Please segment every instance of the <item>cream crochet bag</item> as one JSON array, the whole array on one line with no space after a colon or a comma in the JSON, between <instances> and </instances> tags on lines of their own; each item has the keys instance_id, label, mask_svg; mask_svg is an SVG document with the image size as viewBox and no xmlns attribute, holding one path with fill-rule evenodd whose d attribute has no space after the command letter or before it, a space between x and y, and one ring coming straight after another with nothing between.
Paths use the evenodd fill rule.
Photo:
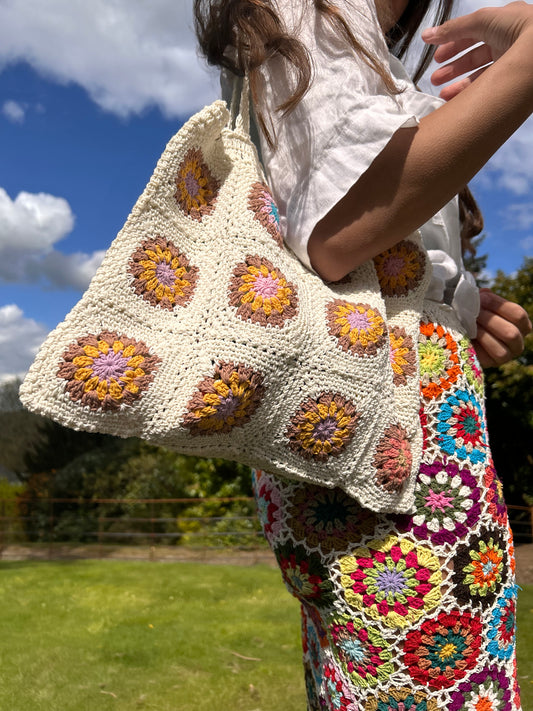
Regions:
<instances>
[{"instance_id":1,"label":"cream crochet bag","mask_svg":"<svg viewBox=\"0 0 533 711\"><path fill-rule=\"evenodd\" d=\"M25 407L72 428L140 438L190 454L228 458L290 478L341 489L376 511L408 511L413 503L414 479L422 456L416 347L423 297L430 277L425 253L417 234L362 266L340 282L329 285L307 270L284 244L278 226L277 211L249 136L247 86L236 119L221 100L193 116L167 145L151 179L110 248L84 296L44 342L20 390Z\"/></svg>"}]
</instances>

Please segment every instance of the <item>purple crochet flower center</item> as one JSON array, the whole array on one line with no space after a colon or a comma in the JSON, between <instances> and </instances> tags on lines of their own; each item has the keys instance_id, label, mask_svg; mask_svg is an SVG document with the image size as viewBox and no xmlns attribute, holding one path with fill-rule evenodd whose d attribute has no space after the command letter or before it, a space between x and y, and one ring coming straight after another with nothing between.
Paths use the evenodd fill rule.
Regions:
<instances>
[{"instance_id":1,"label":"purple crochet flower center","mask_svg":"<svg viewBox=\"0 0 533 711\"><path fill-rule=\"evenodd\" d=\"M200 187L198 181L191 172L188 172L184 179L186 189L188 193L191 197L195 197L199 192Z\"/></svg>"},{"instance_id":2,"label":"purple crochet flower center","mask_svg":"<svg viewBox=\"0 0 533 711\"><path fill-rule=\"evenodd\" d=\"M463 486L469 487L472 492L470 496L473 503L467 513L467 517L464 523L456 521L454 530L442 529L436 532L430 533L426 523L416 527L411 516L401 517L401 525L407 530L412 530L419 539L430 539L434 545L452 544L457 540L465 537L479 518L481 513L480 492L475 478L466 468L460 469L456 463L450 462L446 464L437 461L431 464L421 464L420 472L434 479L439 472L445 470L450 479L459 474Z\"/></svg>"},{"instance_id":3,"label":"purple crochet flower center","mask_svg":"<svg viewBox=\"0 0 533 711\"><path fill-rule=\"evenodd\" d=\"M397 256L391 256L383 263L383 269L384 273L388 276L398 276L402 271L405 265L405 261L403 257Z\"/></svg>"},{"instance_id":4,"label":"purple crochet flower center","mask_svg":"<svg viewBox=\"0 0 533 711\"><path fill-rule=\"evenodd\" d=\"M313 432L315 439L323 441L329 440L334 434L337 428L337 423L335 418L328 416L323 420L316 425Z\"/></svg>"},{"instance_id":5,"label":"purple crochet flower center","mask_svg":"<svg viewBox=\"0 0 533 711\"><path fill-rule=\"evenodd\" d=\"M380 572L376 579L376 584L384 593L399 593L403 591L406 586L405 576L402 571L392 570L385 570Z\"/></svg>"},{"instance_id":6,"label":"purple crochet flower center","mask_svg":"<svg viewBox=\"0 0 533 711\"><path fill-rule=\"evenodd\" d=\"M364 330L368 330L371 326L370 321L366 313L361 313L358 311L348 313L346 318L352 329Z\"/></svg>"},{"instance_id":7,"label":"purple crochet flower center","mask_svg":"<svg viewBox=\"0 0 533 711\"><path fill-rule=\"evenodd\" d=\"M233 415L235 411L239 405L239 398L235 396L231 391L227 396L220 399L220 403L217 408L216 416L221 419L225 419Z\"/></svg>"},{"instance_id":8,"label":"purple crochet flower center","mask_svg":"<svg viewBox=\"0 0 533 711\"><path fill-rule=\"evenodd\" d=\"M470 675L467 681L459 685L459 690L452 693L452 702L449 707L449 711L460 711L464 708L465 698L464 694L471 690L473 685L481 685L489 676L504 691L502 700L505 705L501 707L501 711L510 711L510 699L511 693L506 675L503 671L499 671L497 667L489 667L481 671Z\"/></svg>"},{"instance_id":9,"label":"purple crochet flower center","mask_svg":"<svg viewBox=\"0 0 533 711\"><path fill-rule=\"evenodd\" d=\"M122 357L122 349L116 353L111 350L106 354L102 354L94 360L93 367L93 371L101 380L105 380L109 383L112 378L116 380L123 376L127 368L129 359Z\"/></svg>"},{"instance_id":10,"label":"purple crochet flower center","mask_svg":"<svg viewBox=\"0 0 533 711\"><path fill-rule=\"evenodd\" d=\"M174 286L176 279L176 275L174 271L170 265L164 262L158 264L155 270L156 277L160 283L165 286L170 287Z\"/></svg>"}]
</instances>

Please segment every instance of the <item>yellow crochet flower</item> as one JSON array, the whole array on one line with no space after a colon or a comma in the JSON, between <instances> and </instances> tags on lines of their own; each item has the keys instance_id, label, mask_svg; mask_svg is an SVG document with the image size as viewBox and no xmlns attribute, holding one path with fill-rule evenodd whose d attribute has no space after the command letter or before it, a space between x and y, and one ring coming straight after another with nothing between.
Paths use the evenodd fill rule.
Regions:
<instances>
[{"instance_id":1,"label":"yellow crochet flower","mask_svg":"<svg viewBox=\"0 0 533 711\"><path fill-rule=\"evenodd\" d=\"M198 221L202 221L203 217L213 212L220 185L219 181L213 176L205 161L202 153L198 147L187 152L178 169L176 180L177 191L174 196L180 208L189 216Z\"/></svg>"},{"instance_id":2,"label":"yellow crochet flower","mask_svg":"<svg viewBox=\"0 0 533 711\"><path fill-rule=\"evenodd\" d=\"M282 272L271 263L268 259L250 255L234 269L229 289L229 296L230 304L237 308L237 315L244 321L249 321L265 326L270 325L280 327L288 320L295 316L298 302L296 288L292 283L288 282Z\"/></svg>"},{"instance_id":3,"label":"yellow crochet flower","mask_svg":"<svg viewBox=\"0 0 533 711\"><path fill-rule=\"evenodd\" d=\"M389 627L401 628L411 625L428 612L438 605L442 595L441 590L442 577L439 559L430 549L415 545L412 541L391 535L384 539L371 541L367 546L356 548L351 555L340 558L341 582L347 604Z\"/></svg>"},{"instance_id":4,"label":"yellow crochet flower","mask_svg":"<svg viewBox=\"0 0 533 711\"><path fill-rule=\"evenodd\" d=\"M195 287L198 274L198 268L190 265L188 258L176 248L173 243L158 236L156 239L148 239L142 242L130 259L129 272L135 277L132 286L135 292L151 304L172 311L176 305L185 306L191 300Z\"/></svg>"},{"instance_id":5,"label":"yellow crochet flower","mask_svg":"<svg viewBox=\"0 0 533 711\"><path fill-rule=\"evenodd\" d=\"M67 381L66 389L73 401L78 401L83 405L88 405L90 409L115 410L124 405L130 405L149 387L160 360L157 356L150 355L147 347L143 342L109 332L103 332L97 335L90 335L79 340L66 351L57 375Z\"/></svg>"}]
</instances>

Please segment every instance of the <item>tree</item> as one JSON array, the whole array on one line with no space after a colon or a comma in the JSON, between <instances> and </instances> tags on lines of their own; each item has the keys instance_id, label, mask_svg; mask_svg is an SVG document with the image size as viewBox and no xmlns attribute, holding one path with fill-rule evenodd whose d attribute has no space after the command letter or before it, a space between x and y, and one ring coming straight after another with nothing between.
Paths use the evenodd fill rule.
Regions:
<instances>
[{"instance_id":1,"label":"tree","mask_svg":"<svg viewBox=\"0 0 533 711\"><path fill-rule=\"evenodd\" d=\"M39 430L40 437L26 453L22 478L27 484L19 499L20 509L24 512L27 535L33 540L61 540L94 541L99 517L109 518L104 528L115 536L133 528L140 531L164 533L175 530L175 517L186 515L196 518L206 516L223 517L232 513L242 513L244 507L248 516L254 508L248 503L207 502L200 504L169 503L152 510L152 505L135 503L137 499L176 499L247 496L251 495L251 481L249 468L228 461L185 456L164 448L151 445L136 438L123 439L107 435L74 431L43 417ZM53 503L53 532L50 523L51 505L47 499L75 499ZM122 502L114 501L98 506L93 502L97 499L126 500ZM166 522L150 523L155 513L156 518L167 518ZM144 524L137 520L133 526L128 523L131 519L148 519Z\"/></svg>"},{"instance_id":2,"label":"tree","mask_svg":"<svg viewBox=\"0 0 533 711\"><path fill-rule=\"evenodd\" d=\"M17 379L12 379L0 385L0 466L20 476L25 468L25 457L38 446L42 438L41 429L45 422L43 418L24 409L19 399L18 393L21 381Z\"/></svg>"},{"instance_id":3,"label":"tree","mask_svg":"<svg viewBox=\"0 0 533 711\"><path fill-rule=\"evenodd\" d=\"M520 357L500 367L487 370L486 375L487 399L487 416L493 454L496 467L503 482L507 503L522 505L526 502L533 502L533 450L531 444L533 440L533 334L529 334L525 340L525 350ZM521 304L525 308L533 323L533 258L526 258L524 263L515 275L511 276L499 271L491 288L503 297Z\"/></svg>"},{"instance_id":4,"label":"tree","mask_svg":"<svg viewBox=\"0 0 533 711\"><path fill-rule=\"evenodd\" d=\"M467 270L473 274L479 287L489 286L489 280L486 275L486 270L488 258L488 253L480 254L479 251L485 237L484 233L471 240L472 250L467 252L463 257L464 264Z\"/></svg>"}]
</instances>

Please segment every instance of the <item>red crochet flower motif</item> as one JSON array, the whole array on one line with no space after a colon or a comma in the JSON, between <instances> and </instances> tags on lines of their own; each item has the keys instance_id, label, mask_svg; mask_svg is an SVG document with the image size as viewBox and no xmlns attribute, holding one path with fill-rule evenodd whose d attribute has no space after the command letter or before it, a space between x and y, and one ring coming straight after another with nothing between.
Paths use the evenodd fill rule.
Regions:
<instances>
[{"instance_id":1,"label":"red crochet flower motif","mask_svg":"<svg viewBox=\"0 0 533 711\"><path fill-rule=\"evenodd\" d=\"M283 579L289 591L301 601L320 607L328 606L334 603L333 584L329 578L329 573L319 554L309 553L305 547L299 545L295 546L289 541L273 549L281 569Z\"/></svg>"},{"instance_id":2,"label":"red crochet flower motif","mask_svg":"<svg viewBox=\"0 0 533 711\"><path fill-rule=\"evenodd\" d=\"M335 617L329 629L333 643L333 652L342 669L356 686L363 687L374 686L383 681L394 672L393 655L389 643L379 634L379 630L369 626L361 619L356 617L352 619L348 617Z\"/></svg>"},{"instance_id":3,"label":"red crochet flower motif","mask_svg":"<svg viewBox=\"0 0 533 711\"><path fill-rule=\"evenodd\" d=\"M303 652L312 664L314 675L318 677L320 671L321 661L321 651L322 645L317 631L312 620L308 614L309 607L302 603L301 608L302 640L302 646Z\"/></svg>"},{"instance_id":4,"label":"red crochet flower motif","mask_svg":"<svg viewBox=\"0 0 533 711\"><path fill-rule=\"evenodd\" d=\"M515 706L519 709L521 705L520 696L520 687L518 682L517 673L517 662L516 655L513 659L513 694Z\"/></svg>"},{"instance_id":5,"label":"red crochet flower motif","mask_svg":"<svg viewBox=\"0 0 533 711\"><path fill-rule=\"evenodd\" d=\"M428 418L423 405L419 409L419 415L420 423L422 431L422 439L423 441L422 448L424 452L427 449L428 439Z\"/></svg>"},{"instance_id":6,"label":"red crochet flower motif","mask_svg":"<svg viewBox=\"0 0 533 711\"><path fill-rule=\"evenodd\" d=\"M339 670L335 667L327 664L324 671L324 686L327 700L330 704L330 708L336 711L358 711L359 707L348 684L343 678Z\"/></svg>"},{"instance_id":7,"label":"red crochet flower motif","mask_svg":"<svg viewBox=\"0 0 533 711\"><path fill-rule=\"evenodd\" d=\"M492 459L485 469L484 482L487 492L486 496L489 508L489 512L495 522L502 526L507 526L507 510L503 494L503 486L496 472Z\"/></svg>"},{"instance_id":8,"label":"red crochet flower motif","mask_svg":"<svg viewBox=\"0 0 533 711\"><path fill-rule=\"evenodd\" d=\"M404 483L411 473L412 459L411 446L405 429L399 425L392 425L387 428L377 446L373 462L377 470L377 478L380 485L387 491L397 492L401 490Z\"/></svg>"},{"instance_id":9,"label":"red crochet flower motif","mask_svg":"<svg viewBox=\"0 0 533 711\"><path fill-rule=\"evenodd\" d=\"M282 499L280 491L275 484L272 478L267 474L257 469L255 474L256 488L256 504L260 521L262 525L264 534L269 542L282 531Z\"/></svg>"},{"instance_id":10,"label":"red crochet flower motif","mask_svg":"<svg viewBox=\"0 0 533 711\"><path fill-rule=\"evenodd\" d=\"M423 623L419 629L408 632L404 644L404 661L412 678L420 683L436 689L450 688L466 676L468 671L475 668L483 639L482 632L483 627L480 619L469 612L454 611L448 613L443 611L438 616Z\"/></svg>"},{"instance_id":11,"label":"red crochet flower motif","mask_svg":"<svg viewBox=\"0 0 533 711\"><path fill-rule=\"evenodd\" d=\"M513 576L516 570L516 561L515 554L514 539L512 530L510 525L508 522L507 526L508 534L508 553L509 567Z\"/></svg>"}]
</instances>

